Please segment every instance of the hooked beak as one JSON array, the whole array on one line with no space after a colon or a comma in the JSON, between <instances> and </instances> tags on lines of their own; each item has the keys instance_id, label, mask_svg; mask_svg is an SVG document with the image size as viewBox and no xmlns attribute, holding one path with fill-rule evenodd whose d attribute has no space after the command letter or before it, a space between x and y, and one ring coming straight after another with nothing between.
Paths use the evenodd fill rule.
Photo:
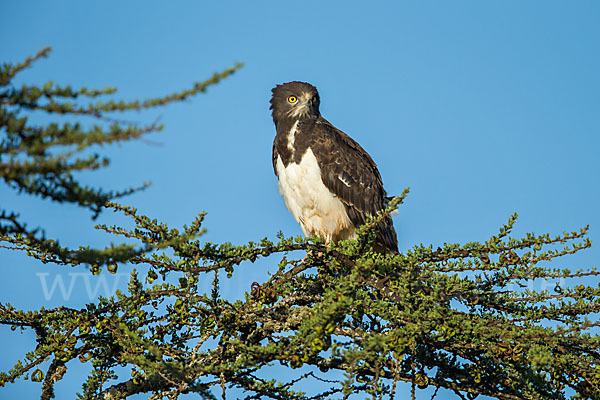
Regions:
<instances>
[{"instance_id":1,"label":"hooked beak","mask_svg":"<svg viewBox=\"0 0 600 400\"><path fill-rule=\"evenodd\" d=\"M309 95L308 93L303 96L303 100L302 101L304 106L305 106L309 109L314 113L316 112L316 104L313 98L310 94Z\"/></svg>"},{"instance_id":2,"label":"hooked beak","mask_svg":"<svg viewBox=\"0 0 600 400\"><path fill-rule=\"evenodd\" d=\"M294 107L293 107L288 111L288 115L292 117L302 116L309 115L318 115L318 104L314 101L314 97L309 94L304 94L298 98L298 104Z\"/></svg>"}]
</instances>

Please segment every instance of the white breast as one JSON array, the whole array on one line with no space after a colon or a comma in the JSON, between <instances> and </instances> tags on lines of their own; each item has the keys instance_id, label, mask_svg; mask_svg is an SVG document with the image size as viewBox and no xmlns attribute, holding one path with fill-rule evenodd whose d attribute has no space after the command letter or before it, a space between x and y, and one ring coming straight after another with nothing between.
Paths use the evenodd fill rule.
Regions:
<instances>
[{"instance_id":1,"label":"white breast","mask_svg":"<svg viewBox=\"0 0 600 400\"><path fill-rule=\"evenodd\" d=\"M316 158L312 150L308 149L302 158L299 164L291 163L285 167L279 155L277 159L276 168L279 181L278 186L287 207L301 226L306 236L315 234L328 242L355 237L354 227L347 214L346 209L342 201L329 191L322 181L321 176L321 171Z\"/></svg>"}]
</instances>

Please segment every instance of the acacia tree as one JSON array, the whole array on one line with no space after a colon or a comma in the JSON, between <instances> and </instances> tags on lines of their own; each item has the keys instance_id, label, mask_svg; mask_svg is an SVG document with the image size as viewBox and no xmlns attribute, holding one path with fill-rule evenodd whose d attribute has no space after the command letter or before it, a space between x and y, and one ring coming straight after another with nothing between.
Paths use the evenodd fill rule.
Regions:
<instances>
[{"instance_id":1,"label":"acacia tree","mask_svg":"<svg viewBox=\"0 0 600 400\"><path fill-rule=\"evenodd\" d=\"M120 399L146 392L151 399L174 398L193 392L204 398L226 397L232 388L242 389L249 399L348 398L359 392L375 398L395 398L398 382L409 382L413 399L427 386L449 390L464 400L486 395L501 399L573 399L600 398L600 338L592 332L600 323L591 318L600 308L600 289L585 285L558 285L552 290L513 289L531 279L571 280L599 275L595 268L573 271L548 267L550 261L589 247L588 228L556 236L529 234L522 238L510 238L516 214L495 235L485 240L437 247L418 245L399 255L383 255L372 251L374 224L404 201L407 190L358 231L358 239L327 246L317 238L267 238L241 246L204 242L201 238L204 213L179 230L113 201L139 188L113 192L87 187L74 178L72 172L103 167L109 162L98 154L78 159L80 151L101 144L130 140L161 128L155 124L140 126L114 120L113 113L159 106L195 95L233 73L238 65L177 94L139 102L100 101L82 106L80 99L114 95L115 89L75 89L54 85L13 87L13 77L49 52L48 48L19 64L4 64L0 72L0 174L8 186L22 192L89 208L95 217L104 210L118 211L135 224L135 229L101 225L95 227L120 237L138 240L138 245L118 245L103 249L69 249L22 223L15 212L0 211L0 239L6 248L24 251L41 262L89 269L91 275L126 270L131 273L128 290L75 309L64 307L24 311L0 301L0 324L35 331L37 342L10 370L0 374L0 386L22 378L41 382L41 399L54 398L54 388L73 363L91 363L91 370L77 397L83 399ZM224 298L219 283L258 258L268 258L278 269L266 282L254 282L239 301ZM37 126L28 122L28 113L37 110L74 117L90 116L100 122L89 129L78 122ZM287 369L286 378L275 379L265 371L271 364ZM129 366L132 376L117 375L117 367ZM198 282L212 279L212 289L204 292Z\"/></svg>"}]
</instances>

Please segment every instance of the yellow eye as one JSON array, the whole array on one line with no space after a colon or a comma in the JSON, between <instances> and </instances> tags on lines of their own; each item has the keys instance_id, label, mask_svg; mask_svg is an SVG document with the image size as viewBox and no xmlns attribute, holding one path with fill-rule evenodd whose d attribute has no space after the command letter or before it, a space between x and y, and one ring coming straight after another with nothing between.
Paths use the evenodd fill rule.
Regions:
<instances>
[{"instance_id":1,"label":"yellow eye","mask_svg":"<svg viewBox=\"0 0 600 400\"><path fill-rule=\"evenodd\" d=\"M297 101L297 97L293 96L289 96L288 98L288 102L293 103L295 103Z\"/></svg>"}]
</instances>

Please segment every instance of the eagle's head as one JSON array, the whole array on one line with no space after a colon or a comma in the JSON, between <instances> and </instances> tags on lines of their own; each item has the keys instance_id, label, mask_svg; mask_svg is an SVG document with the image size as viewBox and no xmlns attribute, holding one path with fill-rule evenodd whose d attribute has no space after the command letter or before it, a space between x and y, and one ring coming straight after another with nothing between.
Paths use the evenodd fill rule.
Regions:
<instances>
[{"instance_id":1,"label":"eagle's head","mask_svg":"<svg viewBox=\"0 0 600 400\"><path fill-rule=\"evenodd\" d=\"M309 118L317 118L319 115L319 95L317 89L309 83L294 81L279 85L272 89L272 97L270 101L271 105L272 115L275 123L283 119L291 119L295 120Z\"/></svg>"}]
</instances>

